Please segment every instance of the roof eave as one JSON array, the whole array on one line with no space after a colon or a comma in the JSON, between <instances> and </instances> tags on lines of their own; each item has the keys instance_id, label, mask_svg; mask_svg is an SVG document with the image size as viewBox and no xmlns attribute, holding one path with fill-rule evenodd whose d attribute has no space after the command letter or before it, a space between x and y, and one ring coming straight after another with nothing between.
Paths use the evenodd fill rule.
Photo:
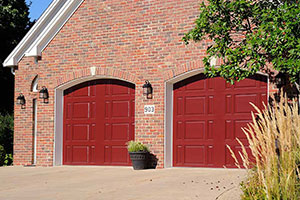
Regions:
<instances>
[{"instance_id":1,"label":"roof eave","mask_svg":"<svg viewBox=\"0 0 300 200\"><path fill-rule=\"evenodd\" d=\"M82 3L85 0L54 0L38 20L35 24L11 53L5 60L3 64L4 67L12 67L17 66L19 62L24 56L29 57L40 57L44 49L48 44L55 36L67 21Z\"/></svg>"}]
</instances>

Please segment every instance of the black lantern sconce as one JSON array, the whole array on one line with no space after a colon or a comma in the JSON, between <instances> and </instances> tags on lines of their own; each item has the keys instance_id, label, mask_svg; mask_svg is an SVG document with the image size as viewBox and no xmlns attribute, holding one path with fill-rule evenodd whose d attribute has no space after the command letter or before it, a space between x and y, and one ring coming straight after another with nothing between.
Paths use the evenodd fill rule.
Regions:
<instances>
[{"instance_id":1,"label":"black lantern sconce","mask_svg":"<svg viewBox=\"0 0 300 200\"><path fill-rule=\"evenodd\" d=\"M21 108L24 109L25 109L25 107L26 101L24 96L21 92L17 98L17 105L21 105Z\"/></svg>"},{"instance_id":2,"label":"black lantern sconce","mask_svg":"<svg viewBox=\"0 0 300 200\"><path fill-rule=\"evenodd\" d=\"M42 98L44 103L48 103L49 101L48 102L49 96L48 90L44 85L41 90L39 92L39 97L41 100Z\"/></svg>"},{"instance_id":3,"label":"black lantern sconce","mask_svg":"<svg viewBox=\"0 0 300 200\"><path fill-rule=\"evenodd\" d=\"M146 80L144 85L143 86L143 95L147 97L147 99L152 99L153 97L153 90L152 86L148 80Z\"/></svg>"}]
</instances>

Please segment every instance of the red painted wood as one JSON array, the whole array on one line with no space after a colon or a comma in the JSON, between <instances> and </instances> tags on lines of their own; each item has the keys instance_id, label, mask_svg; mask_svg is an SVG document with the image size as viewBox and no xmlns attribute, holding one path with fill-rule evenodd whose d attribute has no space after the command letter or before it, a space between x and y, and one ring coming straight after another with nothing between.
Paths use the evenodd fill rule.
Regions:
<instances>
[{"instance_id":1,"label":"red painted wood","mask_svg":"<svg viewBox=\"0 0 300 200\"><path fill-rule=\"evenodd\" d=\"M104 79L100 80L91 81L72 87L64 92L64 125L63 148L63 164L68 165L130 165L130 161L126 146L126 142L130 140L134 140L135 88L133 84L117 80Z\"/></svg>"},{"instance_id":2,"label":"red painted wood","mask_svg":"<svg viewBox=\"0 0 300 200\"><path fill-rule=\"evenodd\" d=\"M234 161L226 147L227 143L236 153L242 149L235 138L239 138L247 147L247 140L240 127L245 127L251 120L251 111L255 111L249 103L252 102L262 109L262 102L267 103L267 78L260 75L256 75L239 82L232 86L223 79L219 77L211 78L207 78L202 74L200 74L179 82L174 85L174 90L173 135L173 166L202 167L235 167Z\"/></svg>"}]
</instances>

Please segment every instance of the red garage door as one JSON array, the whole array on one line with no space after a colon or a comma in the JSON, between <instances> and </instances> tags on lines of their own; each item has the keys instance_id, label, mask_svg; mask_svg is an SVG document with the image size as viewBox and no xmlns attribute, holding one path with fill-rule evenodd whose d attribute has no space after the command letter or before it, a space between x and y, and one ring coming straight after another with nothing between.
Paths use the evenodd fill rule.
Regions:
<instances>
[{"instance_id":1,"label":"red garage door","mask_svg":"<svg viewBox=\"0 0 300 200\"><path fill-rule=\"evenodd\" d=\"M225 145L229 144L236 153L242 149L235 139L237 137L247 146L246 137L240 127L245 127L247 123L251 122L251 116L250 112L254 110L248 102L252 102L262 108L262 102L267 102L267 79L265 76L257 75L239 82L232 86L223 79L219 77L213 78L207 78L202 74L200 74L179 82L174 85L174 111L173 115L174 121L173 128L174 132L173 147L173 166L208 167L234 167L234 161Z\"/></svg>"},{"instance_id":2,"label":"red garage door","mask_svg":"<svg viewBox=\"0 0 300 200\"><path fill-rule=\"evenodd\" d=\"M126 146L126 142L134 139L134 118L135 108L134 110L135 89L134 85L126 82L115 80L103 79L105 80L99 80L87 82L73 87L64 92L64 121L63 156L63 164L68 165L129 165L130 161Z\"/></svg>"}]
</instances>

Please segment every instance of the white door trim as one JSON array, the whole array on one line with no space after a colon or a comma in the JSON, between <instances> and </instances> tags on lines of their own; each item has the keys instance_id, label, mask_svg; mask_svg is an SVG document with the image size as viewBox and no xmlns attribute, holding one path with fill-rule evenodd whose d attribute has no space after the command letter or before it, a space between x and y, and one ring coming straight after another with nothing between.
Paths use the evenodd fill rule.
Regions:
<instances>
[{"instance_id":1,"label":"white door trim","mask_svg":"<svg viewBox=\"0 0 300 200\"><path fill-rule=\"evenodd\" d=\"M32 164L35 165L37 164L37 99L33 99L33 119L34 117L33 121L34 125L33 123L33 157Z\"/></svg>"}]
</instances>

